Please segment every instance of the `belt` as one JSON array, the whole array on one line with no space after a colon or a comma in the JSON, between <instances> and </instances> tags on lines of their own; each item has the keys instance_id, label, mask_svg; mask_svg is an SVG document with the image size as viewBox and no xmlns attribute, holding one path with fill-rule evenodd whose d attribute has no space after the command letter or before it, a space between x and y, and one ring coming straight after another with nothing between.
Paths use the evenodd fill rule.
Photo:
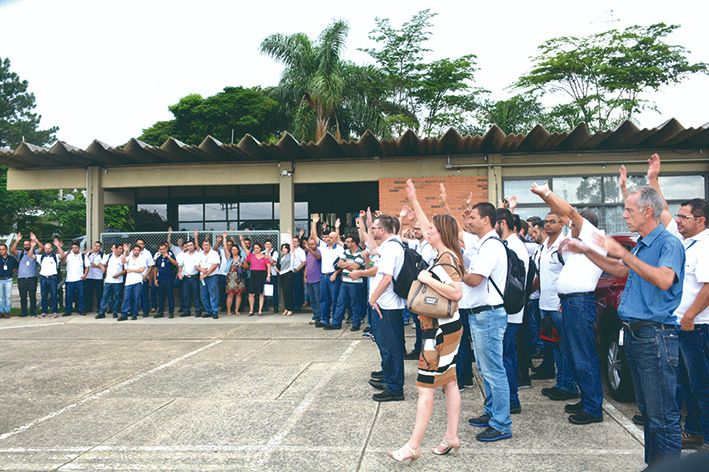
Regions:
<instances>
[{"instance_id":1,"label":"belt","mask_svg":"<svg viewBox=\"0 0 709 472\"><path fill-rule=\"evenodd\" d=\"M336 272L334 271L328 273L324 273L321 275L329 276L333 274L334 273Z\"/></svg>"},{"instance_id":2,"label":"belt","mask_svg":"<svg viewBox=\"0 0 709 472\"><path fill-rule=\"evenodd\" d=\"M578 297L589 296L595 296L595 292L590 291L592 292L580 292L565 294L559 294L560 299L565 299Z\"/></svg>"},{"instance_id":3,"label":"belt","mask_svg":"<svg viewBox=\"0 0 709 472\"><path fill-rule=\"evenodd\" d=\"M631 322L622 322L623 326L631 332L644 327L651 327L662 330L675 330L679 327L675 325L668 325L656 322L648 321L633 321Z\"/></svg>"},{"instance_id":4,"label":"belt","mask_svg":"<svg viewBox=\"0 0 709 472\"><path fill-rule=\"evenodd\" d=\"M486 305L480 306L470 309L471 314L478 314L487 311L491 311L503 307L503 303L499 305L491 306L490 305Z\"/></svg>"},{"instance_id":5,"label":"belt","mask_svg":"<svg viewBox=\"0 0 709 472\"><path fill-rule=\"evenodd\" d=\"M12 278L12 276L8 276L10 277L0 277L0 280L11 280Z\"/></svg>"},{"instance_id":6,"label":"belt","mask_svg":"<svg viewBox=\"0 0 709 472\"><path fill-rule=\"evenodd\" d=\"M197 277L197 274L193 274L195 275L183 275L183 278L189 278L187 279Z\"/></svg>"}]
</instances>

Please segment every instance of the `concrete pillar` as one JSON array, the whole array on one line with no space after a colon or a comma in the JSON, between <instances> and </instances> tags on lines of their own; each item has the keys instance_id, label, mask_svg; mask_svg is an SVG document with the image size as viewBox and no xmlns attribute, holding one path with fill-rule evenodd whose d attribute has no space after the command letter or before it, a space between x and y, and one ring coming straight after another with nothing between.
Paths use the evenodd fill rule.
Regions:
<instances>
[{"instance_id":1,"label":"concrete pillar","mask_svg":"<svg viewBox=\"0 0 709 472\"><path fill-rule=\"evenodd\" d=\"M98 167L88 167L86 170L86 226L87 248L90 248L93 241L100 239L100 235L104 230L104 192L102 180L103 170Z\"/></svg>"},{"instance_id":2,"label":"concrete pillar","mask_svg":"<svg viewBox=\"0 0 709 472\"><path fill-rule=\"evenodd\" d=\"M294 167L292 162L281 162L279 165L279 209L280 213L279 218L279 231L281 235L281 243L286 242L290 244L290 238L295 230L294 221L294 209L295 197L293 177Z\"/></svg>"}]
</instances>

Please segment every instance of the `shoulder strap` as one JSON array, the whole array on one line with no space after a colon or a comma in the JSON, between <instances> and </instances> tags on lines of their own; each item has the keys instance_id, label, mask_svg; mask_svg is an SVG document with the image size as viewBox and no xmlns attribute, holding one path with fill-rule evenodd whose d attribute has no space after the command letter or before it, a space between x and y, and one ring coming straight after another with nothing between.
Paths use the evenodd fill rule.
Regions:
<instances>
[{"instance_id":1,"label":"shoulder strap","mask_svg":"<svg viewBox=\"0 0 709 472\"><path fill-rule=\"evenodd\" d=\"M489 282L491 282L494 288L502 299L503 299L504 302L504 298L503 293L502 293L497 285L494 280L494 279L491 272L490 277L487 278ZM483 244L489 240L493 239L498 241L502 244L505 249L506 252L507 250L507 246L503 240L502 240L498 237L491 237L487 239L481 244L481 248ZM509 259L508 261L508 271L509 269Z\"/></svg>"}]
</instances>

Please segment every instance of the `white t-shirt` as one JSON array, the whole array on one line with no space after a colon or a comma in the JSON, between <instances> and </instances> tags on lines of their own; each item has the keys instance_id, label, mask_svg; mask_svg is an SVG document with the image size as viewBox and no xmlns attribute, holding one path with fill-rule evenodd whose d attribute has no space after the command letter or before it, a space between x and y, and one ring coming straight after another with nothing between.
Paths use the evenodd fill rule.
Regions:
<instances>
[{"instance_id":1,"label":"white t-shirt","mask_svg":"<svg viewBox=\"0 0 709 472\"><path fill-rule=\"evenodd\" d=\"M561 254L565 263L558 277L557 288L559 294L567 294L589 292L595 291L598 281L603 273L602 269L597 266L585 255L566 251ZM579 238L583 243L594 251L604 256L608 253L604 248L594 243L594 234L605 235L604 231L598 229L592 224L584 218L579 235Z\"/></svg>"},{"instance_id":2,"label":"white t-shirt","mask_svg":"<svg viewBox=\"0 0 709 472\"><path fill-rule=\"evenodd\" d=\"M264 250L264 254L268 255L273 260L270 262L271 268L271 274L272 276L280 274L279 273L276 264L279 258L279 254L277 250L272 248L270 254L268 254L268 251ZM288 270L290 268L281 268L284 272Z\"/></svg>"},{"instance_id":3,"label":"white t-shirt","mask_svg":"<svg viewBox=\"0 0 709 472\"><path fill-rule=\"evenodd\" d=\"M367 279L368 287L368 292L367 303L371 298L373 293L376 286L374 282L375 275L374 277L370 277ZM370 254L369 258L373 266L378 268L379 254Z\"/></svg>"},{"instance_id":4,"label":"white t-shirt","mask_svg":"<svg viewBox=\"0 0 709 472\"><path fill-rule=\"evenodd\" d=\"M128 286L142 283L145 276L149 268L149 253L146 251L141 252L137 257L133 257L132 251L126 258L125 269L133 269L142 268L143 272L130 272L125 275L125 285Z\"/></svg>"},{"instance_id":5,"label":"white t-shirt","mask_svg":"<svg viewBox=\"0 0 709 472\"><path fill-rule=\"evenodd\" d=\"M691 238L683 240L686 256L682 298L679 306L674 313L679 320L683 317L688 308L693 304L699 292L706 283L709 283L709 228ZM700 312L694 320L695 324L709 324L709 306Z\"/></svg>"},{"instance_id":6,"label":"white t-shirt","mask_svg":"<svg viewBox=\"0 0 709 472\"><path fill-rule=\"evenodd\" d=\"M99 280L103 279L103 273L99 267L91 267L91 264L94 264L98 266L101 262L104 256L102 252L89 252L86 256L89 262L90 268L87 277L89 279Z\"/></svg>"},{"instance_id":7,"label":"white t-shirt","mask_svg":"<svg viewBox=\"0 0 709 472\"><path fill-rule=\"evenodd\" d=\"M305 252L301 247L297 247L296 249L291 251L291 268L295 271L300 265L306 261L307 256ZM301 273L302 271L304 269L301 269Z\"/></svg>"},{"instance_id":8,"label":"white t-shirt","mask_svg":"<svg viewBox=\"0 0 709 472\"><path fill-rule=\"evenodd\" d=\"M321 253L321 270L322 274L329 274L335 271L334 264L344 253L344 248L338 244L335 244L331 249L324 241L320 240L318 244L318 248Z\"/></svg>"},{"instance_id":9,"label":"white t-shirt","mask_svg":"<svg viewBox=\"0 0 709 472\"><path fill-rule=\"evenodd\" d=\"M192 253L187 252L183 252L176 256L178 264L182 268L182 272L183 276L192 276L197 274L197 270L196 267L200 257L200 251L196 251Z\"/></svg>"},{"instance_id":10,"label":"white t-shirt","mask_svg":"<svg viewBox=\"0 0 709 472\"><path fill-rule=\"evenodd\" d=\"M377 263L378 271L372 282L375 290L385 275L389 275L396 279L401 271L404 261L404 250L400 243L402 241L396 236L392 236L381 244L377 249L380 257ZM386 289L378 299L377 303L381 309L392 310L403 309L406 305L406 301L394 293L394 282L393 279Z\"/></svg>"},{"instance_id":11,"label":"white t-shirt","mask_svg":"<svg viewBox=\"0 0 709 472\"><path fill-rule=\"evenodd\" d=\"M494 280L501 292L506 285L507 263L506 251L501 241L486 241L491 238L498 238L497 233L493 229L471 247L473 251L469 251L470 264L467 268L467 273L483 275L484 279L478 286L472 287L468 286L464 283L463 297L458 307L469 309L487 305L494 306L503 304L502 298L489 281L490 276Z\"/></svg>"},{"instance_id":12,"label":"white t-shirt","mask_svg":"<svg viewBox=\"0 0 709 472\"><path fill-rule=\"evenodd\" d=\"M560 242L566 237L561 233L551 246L547 247L549 238L545 239L542 245L542 249L540 255L539 278L540 282L540 309L548 311L558 311L560 306L560 302L557 285L559 275L563 267L558 255L558 250Z\"/></svg>"},{"instance_id":13,"label":"white t-shirt","mask_svg":"<svg viewBox=\"0 0 709 472\"><path fill-rule=\"evenodd\" d=\"M74 282L81 281L86 267L90 266L88 259L81 253L68 252L65 259L66 267L66 277L65 282L69 283Z\"/></svg>"},{"instance_id":14,"label":"white t-shirt","mask_svg":"<svg viewBox=\"0 0 709 472\"><path fill-rule=\"evenodd\" d=\"M141 250L141 255L146 259L148 267L153 267L155 264L153 255L146 249Z\"/></svg>"},{"instance_id":15,"label":"white t-shirt","mask_svg":"<svg viewBox=\"0 0 709 472\"><path fill-rule=\"evenodd\" d=\"M171 245L170 248L170 249L175 256L176 257L181 253L183 252L181 248L175 245Z\"/></svg>"},{"instance_id":16,"label":"white t-shirt","mask_svg":"<svg viewBox=\"0 0 709 472\"><path fill-rule=\"evenodd\" d=\"M213 250L208 251L210 252L202 252L200 255L198 264L201 269L208 269L215 265L219 266L220 262L220 257L218 253ZM216 275L217 271L217 270L214 271L206 277L210 277Z\"/></svg>"},{"instance_id":17,"label":"white t-shirt","mask_svg":"<svg viewBox=\"0 0 709 472\"><path fill-rule=\"evenodd\" d=\"M219 247L217 253L221 257L220 264L217 270L215 271L217 274L226 276L228 273L230 265L230 260L226 256L224 247ZM214 249L211 250L214 251Z\"/></svg>"},{"instance_id":18,"label":"white t-shirt","mask_svg":"<svg viewBox=\"0 0 709 472\"><path fill-rule=\"evenodd\" d=\"M53 253L49 255L45 253L40 253L36 255L36 257L40 264L40 268L39 275L47 277L59 274L59 267L57 262L59 259L58 255Z\"/></svg>"},{"instance_id":19,"label":"white t-shirt","mask_svg":"<svg viewBox=\"0 0 709 472\"><path fill-rule=\"evenodd\" d=\"M514 232L506 240L508 246L524 264L525 274L527 274L529 270L529 265L530 257L526 246ZM521 324L523 321L524 308L515 314L508 314L508 323ZM500 286L501 291L505 289ZM486 244L493 244L492 241ZM493 291L494 287L492 287Z\"/></svg>"},{"instance_id":20,"label":"white t-shirt","mask_svg":"<svg viewBox=\"0 0 709 472\"><path fill-rule=\"evenodd\" d=\"M105 255L101 261L102 265L106 266L106 277L103 284L122 283L124 279L123 275L118 278L114 278L114 274L115 275L123 270L123 265L121 261L121 256L116 257L113 253Z\"/></svg>"},{"instance_id":21,"label":"white t-shirt","mask_svg":"<svg viewBox=\"0 0 709 472\"><path fill-rule=\"evenodd\" d=\"M415 250L419 254L420 254L425 263L430 265L434 261L437 256L437 252L431 245L428 241L424 239L423 241L413 240L409 240L408 244L410 248Z\"/></svg>"}]
</instances>

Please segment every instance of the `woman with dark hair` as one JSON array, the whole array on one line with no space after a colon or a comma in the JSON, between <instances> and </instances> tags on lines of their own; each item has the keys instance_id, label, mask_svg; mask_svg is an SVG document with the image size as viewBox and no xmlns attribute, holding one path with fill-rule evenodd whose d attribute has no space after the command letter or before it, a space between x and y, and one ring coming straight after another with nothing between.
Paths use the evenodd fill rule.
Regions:
<instances>
[{"instance_id":1,"label":"woman with dark hair","mask_svg":"<svg viewBox=\"0 0 709 472\"><path fill-rule=\"evenodd\" d=\"M263 245L257 241L252 244L253 252L249 252L244 243L243 234L240 239L243 250L248 254L246 260L250 268L251 276L248 281L249 316L253 316L254 312L255 295L259 295L259 307L258 316L263 316L262 312L265 299L263 292L265 284L270 282L270 264L269 259L263 252Z\"/></svg>"},{"instance_id":2,"label":"woman with dark hair","mask_svg":"<svg viewBox=\"0 0 709 472\"><path fill-rule=\"evenodd\" d=\"M226 287L227 295L226 304L228 317L232 314L231 310L234 298L236 295L236 302L234 312L238 317L241 304L242 296L245 286L245 281L242 264L244 264L241 257L241 251L238 246L233 245L227 257L228 260L227 265Z\"/></svg>"},{"instance_id":3,"label":"woman with dark hair","mask_svg":"<svg viewBox=\"0 0 709 472\"><path fill-rule=\"evenodd\" d=\"M285 309L283 313L284 316L293 316L293 296L294 274L292 265L293 257L290 251L290 245L286 243L281 245L281 253L279 259L279 274L280 288L282 293Z\"/></svg>"},{"instance_id":4,"label":"woman with dark hair","mask_svg":"<svg viewBox=\"0 0 709 472\"><path fill-rule=\"evenodd\" d=\"M463 328L457 311L452 318L434 319L419 315L422 332L422 348L419 362L417 384L418 398L415 425L409 440L401 449L386 452L388 456L398 462L410 462L420 457L420 445L432 415L435 390L440 387L444 390L447 414L447 428L441 443L431 451L437 455L445 455L452 451L457 452L461 445L458 433L461 402L461 397L456 378L456 360ZM462 278L464 271L460 255L459 228L455 218L449 215L436 215L429 221L418 202L413 182L409 178L406 189L409 201L416 214L417 220L426 238L439 255L428 270L421 271L417 279L449 300L458 301L462 296Z\"/></svg>"}]
</instances>

